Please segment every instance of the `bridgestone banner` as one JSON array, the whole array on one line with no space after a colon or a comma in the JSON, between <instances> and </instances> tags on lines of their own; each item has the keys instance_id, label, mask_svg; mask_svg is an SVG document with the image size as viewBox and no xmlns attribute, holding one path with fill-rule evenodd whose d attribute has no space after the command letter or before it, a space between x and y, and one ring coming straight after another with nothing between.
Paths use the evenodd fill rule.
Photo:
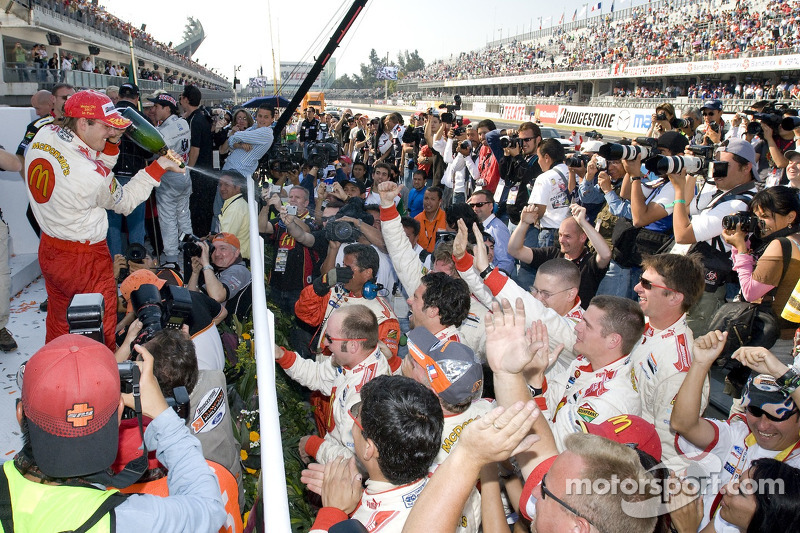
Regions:
<instances>
[{"instance_id":1,"label":"bridgestone banner","mask_svg":"<svg viewBox=\"0 0 800 533\"><path fill-rule=\"evenodd\" d=\"M558 106L556 121L552 122L553 110L556 106L548 106L537 106L538 115L543 123L554 123L558 125L579 128L615 131L640 134L646 133L650 126L652 109L592 107L568 106Z\"/></svg>"}]
</instances>

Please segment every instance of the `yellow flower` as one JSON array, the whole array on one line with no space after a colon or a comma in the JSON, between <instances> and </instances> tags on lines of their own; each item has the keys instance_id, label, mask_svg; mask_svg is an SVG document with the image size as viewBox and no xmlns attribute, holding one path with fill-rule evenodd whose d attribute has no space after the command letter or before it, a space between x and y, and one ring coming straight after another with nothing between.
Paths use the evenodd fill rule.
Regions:
<instances>
[{"instance_id":1,"label":"yellow flower","mask_svg":"<svg viewBox=\"0 0 800 533\"><path fill-rule=\"evenodd\" d=\"M246 333L243 333L242 336L242 338L246 340L250 340L251 338L250 334Z\"/></svg>"},{"instance_id":2,"label":"yellow flower","mask_svg":"<svg viewBox=\"0 0 800 533\"><path fill-rule=\"evenodd\" d=\"M251 431L249 435L250 437L250 441L253 442L257 442L260 440L260 436L258 432L254 431Z\"/></svg>"},{"instance_id":3,"label":"yellow flower","mask_svg":"<svg viewBox=\"0 0 800 533\"><path fill-rule=\"evenodd\" d=\"M246 450L245 449L241 449L240 454L241 460L245 461L248 457L248 454Z\"/></svg>"},{"instance_id":4,"label":"yellow flower","mask_svg":"<svg viewBox=\"0 0 800 533\"><path fill-rule=\"evenodd\" d=\"M249 430L251 428L251 424L252 423L248 422L247 421L246 426Z\"/></svg>"},{"instance_id":5,"label":"yellow flower","mask_svg":"<svg viewBox=\"0 0 800 533\"><path fill-rule=\"evenodd\" d=\"M246 467L247 474L248 473L252 475L255 475L257 472L257 470L249 468Z\"/></svg>"}]
</instances>

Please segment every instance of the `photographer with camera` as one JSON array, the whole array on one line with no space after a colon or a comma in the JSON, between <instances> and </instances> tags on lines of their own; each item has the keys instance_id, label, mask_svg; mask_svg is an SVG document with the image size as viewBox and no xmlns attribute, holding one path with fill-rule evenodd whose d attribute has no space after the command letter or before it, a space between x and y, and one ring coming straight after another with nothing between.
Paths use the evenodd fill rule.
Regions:
<instances>
[{"instance_id":1,"label":"photographer with camera","mask_svg":"<svg viewBox=\"0 0 800 533\"><path fill-rule=\"evenodd\" d=\"M705 269L705 290L701 298L688 313L687 322L696 336L704 335L708 330L708 325L715 312L725 301L725 286L732 272L729 254L730 247L721 238L723 217L739 211L747 211L750 200L757 191L756 182L755 153L751 144L741 139L731 139L718 155L720 162L727 163L725 176L716 177L713 185L704 184L698 193L692 197L694 187L687 188L687 174L685 168L679 174L670 174L669 178L673 185L675 196L673 208L673 227L675 242L679 244L691 245L690 250L699 253Z\"/></svg>"},{"instance_id":2,"label":"photographer with camera","mask_svg":"<svg viewBox=\"0 0 800 533\"><path fill-rule=\"evenodd\" d=\"M665 102L658 105L651 117L651 123L645 135L647 137L657 138L662 134L668 131L672 131L673 127L672 123L676 116L675 110L672 104L668 102Z\"/></svg>"},{"instance_id":3,"label":"photographer with camera","mask_svg":"<svg viewBox=\"0 0 800 533\"><path fill-rule=\"evenodd\" d=\"M789 150L794 150L796 146L794 130L788 129L784 129L781 123L775 124L768 120L761 119L760 122L763 133L763 139L766 143L768 148L771 162L771 167L766 182L769 185L785 184L785 169L789 162L787 158L784 154Z\"/></svg>"},{"instance_id":4,"label":"photographer with camera","mask_svg":"<svg viewBox=\"0 0 800 533\"><path fill-rule=\"evenodd\" d=\"M192 273L187 284L189 290L205 293L218 302L224 305L228 300L232 299L251 282L251 273L245 265L240 253L240 244L236 236L230 233L219 233L212 239L210 248L208 241L202 240L196 243L201 251L200 256L192 256Z\"/></svg>"},{"instance_id":5,"label":"photographer with camera","mask_svg":"<svg viewBox=\"0 0 800 533\"><path fill-rule=\"evenodd\" d=\"M97 531L140 532L144 531L215 532L225 523L226 515L216 477L204 459L198 442L165 400L153 371L155 359L145 347L137 346L140 396L121 394L120 372L112 353L100 343L80 335L64 335L39 349L25 365L21 397L17 405L17 417L25 445L15 458L2 466L8 489L4 501L8 510L2 526L8 531ZM133 408L152 420L144 432L144 441L148 450L156 450L158 460L169 470L168 485L170 496L164 498L151 495L122 495L116 490L103 491L106 486L122 481L107 472L118 453L120 416L123 407Z\"/></svg>"},{"instance_id":6,"label":"photographer with camera","mask_svg":"<svg viewBox=\"0 0 800 533\"><path fill-rule=\"evenodd\" d=\"M484 119L479 122L477 126L477 131L481 146L478 153L477 168L478 166L478 175L474 177L476 182L474 187L488 190L494 194L501 178L500 173L500 162L503 157L503 151L499 138L507 133L504 131L498 131L494 123L491 119Z\"/></svg>"},{"instance_id":7,"label":"photographer with camera","mask_svg":"<svg viewBox=\"0 0 800 533\"><path fill-rule=\"evenodd\" d=\"M445 124L446 141L437 137L434 147L443 154L446 166L442 178L442 184L444 188L445 206L455 203L465 203L466 197L468 176L477 174L477 167L474 160L471 156L472 148L471 142L467 138L466 128L461 125L454 126Z\"/></svg>"},{"instance_id":8,"label":"photographer with camera","mask_svg":"<svg viewBox=\"0 0 800 533\"><path fill-rule=\"evenodd\" d=\"M731 126L723 120L722 116L723 110L723 106L720 100L715 99L711 100L706 100L700 109L705 122L696 128L694 144L703 145L712 145L719 144L725 138Z\"/></svg>"}]
</instances>

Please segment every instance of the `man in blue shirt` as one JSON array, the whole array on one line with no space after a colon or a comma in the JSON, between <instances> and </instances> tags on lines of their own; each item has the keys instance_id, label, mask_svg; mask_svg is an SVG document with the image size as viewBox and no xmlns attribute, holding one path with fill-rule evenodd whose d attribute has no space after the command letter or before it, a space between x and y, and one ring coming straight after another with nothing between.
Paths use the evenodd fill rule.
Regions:
<instances>
[{"instance_id":1,"label":"man in blue shirt","mask_svg":"<svg viewBox=\"0 0 800 533\"><path fill-rule=\"evenodd\" d=\"M413 173L412 182L412 188L409 192L408 197L408 208L409 214L412 218L417 216L423 209L423 201L425 192L427 188L425 181L425 171L417 170Z\"/></svg>"}]
</instances>

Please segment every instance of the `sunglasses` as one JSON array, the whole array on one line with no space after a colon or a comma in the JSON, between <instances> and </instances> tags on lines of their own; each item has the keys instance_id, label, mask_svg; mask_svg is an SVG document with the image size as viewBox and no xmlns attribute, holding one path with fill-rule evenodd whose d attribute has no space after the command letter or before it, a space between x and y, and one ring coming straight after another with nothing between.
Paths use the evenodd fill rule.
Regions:
<instances>
[{"instance_id":1,"label":"sunglasses","mask_svg":"<svg viewBox=\"0 0 800 533\"><path fill-rule=\"evenodd\" d=\"M530 141L534 141L536 139L533 137L529 138L520 138L520 140L524 143L526 143Z\"/></svg>"},{"instance_id":2,"label":"sunglasses","mask_svg":"<svg viewBox=\"0 0 800 533\"><path fill-rule=\"evenodd\" d=\"M650 290L654 287L678 293L680 291L661 285L654 284L645 278L640 276L639 282L645 290Z\"/></svg>"},{"instance_id":3,"label":"sunglasses","mask_svg":"<svg viewBox=\"0 0 800 533\"><path fill-rule=\"evenodd\" d=\"M746 409L749 414L756 418L760 418L764 416L769 420L773 422L782 422L787 420L794 415L798 413L798 409L793 409L780 417L773 415L758 407L752 406L748 406Z\"/></svg>"},{"instance_id":4,"label":"sunglasses","mask_svg":"<svg viewBox=\"0 0 800 533\"><path fill-rule=\"evenodd\" d=\"M479 202L467 204L473 208L480 208L488 204L492 204L494 202L490 202L487 201L483 202Z\"/></svg>"},{"instance_id":5,"label":"sunglasses","mask_svg":"<svg viewBox=\"0 0 800 533\"><path fill-rule=\"evenodd\" d=\"M536 287L532 286L530 290L531 294L535 296L540 295L545 300L547 300L553 296L570 290L570 288L555 292L551 292L537 289Z\"/></svg>"},{"instance_id":6,"label":"sunglasses","mask_svg":"<svg viewBox=\"0 0 800 533\"><path fill-rule=\"evenodd\" d=\"M363 342L367 340L366 338L339 338L331 337L327 332L322 335L329 344L338 341L345 342L352 341Z\"/></svg>"},{"instance_id":7,"label":"sunglasses","mask_svg":"<svg viewBox=\"0 0 800 533\"><path fill-rule=\"evenodd\" d=\"M348 411L349 415L362 432L362 434L364 430L363 425L359 422L358 418L360 417L360 413L362 406L363 402L359 401L351 407Z\"/></svg>"},{"instance_id":8,"label":"sunglasses","mask_svg":"<svg viewBox=\"0 0 800 533\"><path fill-rule=\"evenodd\" d=\"M595 525L590 519L556 496L546 487L546 480L547 474L545 474L542 479L540 487L543 502L548 496L564 508L578 517L583 519L602 532L602 530Z\"/></svg>"},{"instance_id":9,"label":"sunglasses","mask_svg":"<svg viewBox=\"0 0 800 533\"><path fill-rule=\"evenodd\" d=\"M702 115L705 116L712 116L716 113L713 111L709 112L703 112Z\"/></svg>"}]
</instances>

